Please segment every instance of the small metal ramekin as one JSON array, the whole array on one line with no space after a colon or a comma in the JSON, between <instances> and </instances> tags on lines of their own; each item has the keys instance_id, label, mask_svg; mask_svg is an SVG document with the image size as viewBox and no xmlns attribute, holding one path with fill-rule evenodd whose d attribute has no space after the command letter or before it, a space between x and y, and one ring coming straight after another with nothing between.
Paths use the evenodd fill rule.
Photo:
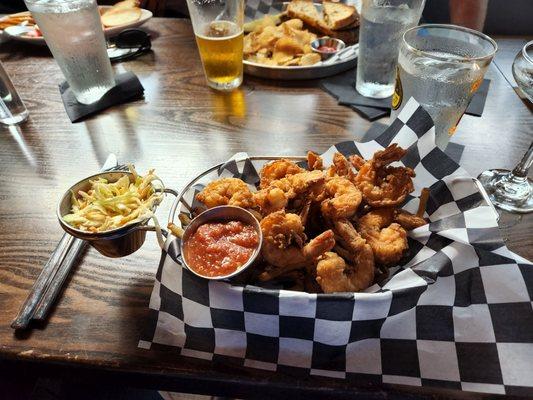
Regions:
<instances>
[{"instance_id":1,"label":"small metal ramekin","mask_svg":"<svg viewBox=\"0 0 533 400\"><path fill-rule=\"evenodd\" d=\"M327 37L322 37L314 40L311 43L312 50L320 55L322 60L326 60L337 53L342 50L346 47L345 43L342 40L325 36ZM324 52L317 49L321 46L325 46L334 48L337 50L334 52Z\"/></svg>"},{"instance_id":2,"label":"small metal ramekin","mask_svg":"<svg viewBox=\"0 0 533 400\"><path fill-rule=\"evenodd\" d=\"M186 227L180 242L180 251L182 256L183 264L189 271L199 277L210 280L223 280L228 279L240 274L253 264L259 255L261 250L263 237L259 221L248 211L242 208L233 206L219 206L206 210L193 219L190 224ZM188 267L184 249L184 245L191 235L197 230L199 226L209 222L219 222L234 221L236 220L253 226L258 235L259 242L256 248L246 263L235 271L228 275L211 277L201 275L189 266Z\"/></svg>"},{"instance_id":3,"label":"small metal ramekin","mask_svg":"<svg viewBox=\"0 0 533 400\"><path fill-rule=\"evenodd\" d=\"M93 175L83 179L75 184L64 193L57 207L56 212L60 225L66 232L75 237L87 241L103 255L114 258L126 256L138 250L144 243L147 231L154 231L157 229L153 226L147 225L149 218L141 221L103 232L88 232L73 227L63 220L63 217L71 212L71 193L78 193L79 190L86 191L90 190L90 180L94 180L98 178L103 178L108 180L108 182L115 182L126 174L132 183L134 180L133 173L117 171L115 172L106 172ZM177 194L173 190L154 187L154 189L166 193ZM156 203L153 212L158 207ZM163 234L167 233L162 230Z\"/></svg>"}]
</instances>

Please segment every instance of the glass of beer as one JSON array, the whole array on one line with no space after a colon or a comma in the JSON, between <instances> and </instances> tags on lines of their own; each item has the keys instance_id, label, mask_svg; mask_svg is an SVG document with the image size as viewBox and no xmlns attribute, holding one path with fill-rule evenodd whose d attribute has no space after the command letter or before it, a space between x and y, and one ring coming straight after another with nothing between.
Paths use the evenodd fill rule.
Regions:
<instances>
[{"instance_id":1,"label":"glass of beer","mask_svg":"<svg viewBox=\"0 0 533 400\"><path fill-rule=\"evenodd\" d=\"M435 140L438 147L444 151L471 99L481 84L485 73L498 48L496 42L480 32L459 26L433 24L435 25L423 25L409 29L404 33L399 55L395 91L392 99L393 119L397 116L408 99L412 97L430 114L435 125Z\"/></svg>"},{"instance_id":2,"label":"glass of beer","mask_svg":"<svg viewBox=\"0 0 533 400\"><path fill-rule=\"evenodd\" d=\"M239 87L243 79L243 36L244 0L187 0L188 7L203 67L208 85L217 90L229 91Z\"/></svg>"}]
</instances>

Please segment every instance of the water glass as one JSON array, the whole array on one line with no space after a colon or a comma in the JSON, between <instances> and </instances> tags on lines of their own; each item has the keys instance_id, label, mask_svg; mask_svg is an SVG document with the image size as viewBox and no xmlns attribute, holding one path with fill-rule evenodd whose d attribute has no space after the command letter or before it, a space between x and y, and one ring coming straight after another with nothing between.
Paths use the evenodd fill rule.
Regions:
<instances>
[{"instance_id":1,"label":"water glass","mask_svg":"<svg viewBox=\"0 0 533 400\"><path fill-rule=\"evenodd\" d=\"M529 101L533 103L533 40L526 44L516 56L513 63L512 69L513 75L518 86Z\"/></svg>"},{"instance_id":2,"label":"water glass","mask_svg":"<svg viewBox=\"0 0 533 400\"><path fill-rule=\"evenodd\" d=\"M0 123L7 125L17 124L26 120L29 114L27 110L2 64L0 62Z\"/></svg>"},{"instance_id":3,"label":"water glass","mask_svg":"<svg viewBox=\"0 0 533 400\"><path fill-rule=\"evenodd\" d=\"M243 79L243 33L244 11L244 0L187 0L188 7L206 79L209 86L218 90L228 91L239 87Z\"/></svg>"},{"instance_id":4,"label":"water glass","mask_svg":"<svg viewBox=\"0 0 533 400\"><path fill-rule=\"evenodd\" d=\"M417 25L424 6L424 0L362 0L361 16L359 40L359 51L357 68L356 87L358 92L364 96L374 98L387 98L393 94L395 81L398 52L402 35L407 29Z\"/></svg>"},{"instance_id":5,"label":"water glass","mask_svg":"<svg viewBox=\"0 0 533 400\"><path fill-rule=\"evenodd\" d=\"M409 98L413 97L431 116L435 125L436 144L441 150L445 149L471 99L481 84L485 73L497 49L497 45L491 38L477 31L458 26L433 24L435 25L423 25L409 29L404 34L400 48L395 92L392 99L393 119L397 116Z\"/></svg>"},{"instance_id":6,"label":"water glass","mask_svg":"<svg viewBox=\"0 0 533 400\"><path fill-rule=\"evenodd\" d=\"M76 98L80 103L89 104L98 100L110 89L115 85L113 70L109 59L100 16L95 0L24 0L43 35L45 40Z\"/></svg>"}]
</instances>

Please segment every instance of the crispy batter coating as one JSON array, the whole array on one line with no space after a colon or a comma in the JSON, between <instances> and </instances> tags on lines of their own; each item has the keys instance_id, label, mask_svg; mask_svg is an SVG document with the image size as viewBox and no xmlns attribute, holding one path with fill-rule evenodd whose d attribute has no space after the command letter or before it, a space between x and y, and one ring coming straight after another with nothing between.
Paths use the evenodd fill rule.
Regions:
<instances>
[{"instance_id":1,"label":"crispy batter coating","mask_svg":"<svg viewBox=\"0 0 533 400\"><path fill-rule=\"evenodd\" d=\"M260 183L259 185L260 189L264 189L268 187L272 182L283 178L288 175L292 175L306 171L297 165L292 161L285 159L280 159L268 163L264 165L260 172Z\"/></svg>"},{"instance_id":2,"label":"crispy batter coating","mask_svg":"<svg viewBox=\"0 0 533 400\"><path fill-rule=\"evenodd\" d=\"M367 161L359 168L359 172L355 178L355 183L362 192L365 200L371 207L379 207L400 206L405 200L406 196L414 190L412 179L415 175L414 171L410 168L404 167L392 167L388 165L394 161L398 161L405 155L406 151L394 144L383 150L376 152L371 160Z\"/></svg>"},{"instance_id":3,"label":"crispy batter coating","mask_svg":"<svg viewBox=\"0 0 533 400\"><path fill-rule=\"evenodd\" d=\"M394 208L379 208L371 211L360 218L358 222L358 230L371 247L375 257L376 262L383 265L393 265L399 261L408 247L407 236L406 230L398 224L393 222L395 214Z\"/></svg>"},{"instance_id":4,"label":"crispy batter coating","mask_svg":"<svg viewBox=\"0 0 533 400\"><path fill-rule=\"evenodd\" d=\"M335 177L329 179L324 186L324 193L327 198L321 202L321 209L323 216L330 219L351 218L356 212L362 200L362 195L358 188L348 179L343 177Z\"/></svg>"},{"instance_id":5,"label":"crispy batter coating","mask_svg":"<svg viewBox=\"0 0 533 400\"><path fill-rule=\"evenodd\" d=\"M287 213L284 211L279 211L266 216L260 223L263 235L263 243L262 254L265 260L271 265L278 268L276 273L261 274L260 280L267 280L293 269L305 267L325 252L331 250L335 244L334 236L332 230L327 230L304 245L306 238L301 220L299 216L295 214Z\"/></svg>"},{"instance_id":6,"label":"crispy batter coating","mask_svg":"<svg viewBox=\"0 0 533 400\"><path fill-rule=\"evenodd\" d=\"M210 208L222 205L231 205L246 208L253 207L255 204L252 193L246 184L242 180L235 178L223 178L209 183L199 194L195 197L207 207Z\"/></svg>"}]
</instances>

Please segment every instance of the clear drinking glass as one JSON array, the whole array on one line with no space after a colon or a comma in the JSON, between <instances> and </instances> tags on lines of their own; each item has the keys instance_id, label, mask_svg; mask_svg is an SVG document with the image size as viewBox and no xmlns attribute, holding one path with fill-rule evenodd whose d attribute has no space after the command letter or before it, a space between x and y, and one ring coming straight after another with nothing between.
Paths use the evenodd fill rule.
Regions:
<instances>
[{"instance_id":1,"label":"clear drinking glass","mask_svg":"<svg viewBox=\"0 0 533 400\"><path fill-rule=\"evenodd\" d=\"M392 117L395 118L409 98L413 97L422 105L431 116L435 125L436 144L441 150L445 149L472 97L482 83L484 75L497 49L496 43L486 35L470 29L452 25L435 25L420 25L410 29L404 33L400 49L398 63L398 73L392 103Z\"/></svg>"},{"instance_id":2,"label":"clear drinking glass","mask_svg":"<svg viewBox=\"0 0 533 400\"><path fill-rule=\"evenodd\" d=\"M513 63L512 69L513 75L519 87L529 101L533 103L533 40L528 42L516 56Z\"/></svg>"},{"instance_id":3,"label":"clear drinking glass","mask_svg":"<svg viewBox=\"0 0 533 400\"><path fill-rule=\"evenodd\" d=\"M375 98L385 98L393 95L399 47L402 35L406 30L418 24L424 5L424 0L362 0L361 17L359 39L359 51L357 68L356 87L358 92L364 96Z\"/></svg>"},{"instance_id":4,"label":"clear drinking glass","mask_svg":"<svg viewBox=\"0 0 533 400\"><path fill-rule=\"evenodd\" d=\"M244 0L187 0L188 7L203 67L208 85L216 90L233 90L241 85L243 78L243 32L244 10Z\"/></svg>"},{"instance_id":5,"label":"clear drinking glass","mask_svg":"<svg viewBox=\"0 0 533 400\"><path fill-rule=\"evenodd\" d=\"M115 85L113 70L107 54L106 44L99 12L95 0L24 0L27 6L43 34L45 40L76 98L80 103L89 104L98 100L110 89Z\"/></svg>"},{"instance_id":6,"label":"clear drinking glass","mask_svg":"<svg viewBox=\"0 0 533 400\"><path fill-rule=\"evenodd\" d=\"M8 125L17 124L27 119L28 116L28 112L3 66L0 62L0 123Z\"/></svg>"},{"instance_id":7,"label":"clear drinking glass","mask_svg":"<svg viewBox=\"0 0 533 400\"><path fill-rule=\"evenodd\" d=\"M533 184L528 177L529 171L533 163L533 141L528 150L519 163L512 171L501 169L496 169L488 170L480 174L478 178L487 191L492 202L498 207L511 212L522 213L528 213L533 211ZM533 101L533 41L529 41L517 55L513 63L512 69L514 77L519 87L529 101Z\"/></svg>"}]
</instances>

